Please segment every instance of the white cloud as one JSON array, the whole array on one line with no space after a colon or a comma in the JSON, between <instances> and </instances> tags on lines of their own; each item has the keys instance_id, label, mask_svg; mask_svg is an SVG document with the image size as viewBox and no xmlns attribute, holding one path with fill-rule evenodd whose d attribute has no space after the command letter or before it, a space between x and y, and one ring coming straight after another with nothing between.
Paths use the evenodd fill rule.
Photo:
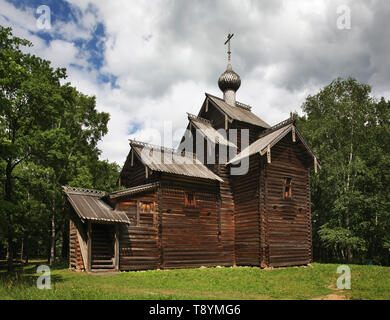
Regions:
<instances>
[{"instance_id":1,"label":"white cloud","mask_svg":"<svg viewBox=\"0 0 390 320\"><path fill-rule=\"evenodd\" d=\"M0 15L0 24L13 25L16 34L28 38L35 43L34 52L52 61L55 65L68 67L68 80L82 92L97 96L97 109L110 113L109 132L99 145L102 151L102 158L123 163L129 150L128 139L132 137L154 143L159 143L156 133L163 131L165 121L172 121L174 133L183 130L187 126L186 112L197 113L204 99L204 91L222 96L217 85L217 79L226 66L226 48L222 45L228 32L235 32L232 44L233 58L233 69L242 76L242 85L237 94L239 101L252 105L255 113L272 125L288 117L291 111L300 111L300 106L308 94L312 94L338 76L354 76L360 81L372 84L377 95L390 95L387 87L390 71L387 54L390 48L389 23L387 17L390 12L390 6L387 2L338 0L263 1L198 1L194 2L162 0L158 1L129 1L123 0L109 1L67 0L76 8L80 8L82 15L78 22L63 22L53 26L52 33L61 35L61 39L47 43L28 32L36 26L33 12L17 10L7 2L0 0L3 15L7 16L8 20ZM102 69L98 70L91 68L81 70L70 65L75 64L92 67L87 61L91 53L74 45L76 39L91 39L100 21L104 26L105 32ZM336 28L336 6L345 3L351 6L352 12L352 30L341 31ZM99 81L99 73L112 74L117 78L118 89Z\"/></svg>"}]
</instances>

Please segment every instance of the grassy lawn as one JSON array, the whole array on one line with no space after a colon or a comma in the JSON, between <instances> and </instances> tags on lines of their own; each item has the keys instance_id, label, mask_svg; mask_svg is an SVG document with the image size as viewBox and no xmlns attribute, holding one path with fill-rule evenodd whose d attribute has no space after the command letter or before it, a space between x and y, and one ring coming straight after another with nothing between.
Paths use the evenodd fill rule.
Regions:
<instances>
[{"instance_id":1,"label":"grassy lawn","mask_svg":"<svg viewBox=\"0 0 390 320\"><path fill-rule=\"evenodd\" d=\"M341 275L336 273L337 264L323 264L315 263L310 267L295 267L264 270L257 268L244 267L228 268L209 268L129 272L107 275L95 275L70 271L62 264L51 269L51 290L40 290L36 288L36 267L40 262L36 262L20 268L12 275L0 270L0 299L150 299L244 299L248 300L261 299L311 299L316 298L379 299L390 299L390 267L351 265L351 290L336 290L336 280Z\"/></svg>"}]
</instances>

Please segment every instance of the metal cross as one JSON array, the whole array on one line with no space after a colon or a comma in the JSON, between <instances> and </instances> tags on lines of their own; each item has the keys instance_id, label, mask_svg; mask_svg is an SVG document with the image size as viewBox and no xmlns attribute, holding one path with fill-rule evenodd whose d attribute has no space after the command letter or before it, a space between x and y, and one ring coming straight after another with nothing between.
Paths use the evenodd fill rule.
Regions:
<instances>
[{"instance_id":1,"label":"metal cross","mask_svg":"<svg viewBox=\"0 0 390 320\"><path fill-rule=\"evenodd\" d=\"M229 33L227 37L227 39L224 44L226 44L224 45L228 44L228 61L232 60L231 59L231 52L230 41L234 35L234 33L232 34Z\"/></svg>"}]
</instances>

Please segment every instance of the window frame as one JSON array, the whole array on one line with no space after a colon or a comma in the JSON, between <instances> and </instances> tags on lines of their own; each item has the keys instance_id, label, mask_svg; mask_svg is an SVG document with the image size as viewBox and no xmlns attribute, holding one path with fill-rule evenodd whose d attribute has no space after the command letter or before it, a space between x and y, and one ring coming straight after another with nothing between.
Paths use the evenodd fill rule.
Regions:
<instances>
[{"instance_id":1,"label":"window frame","mask_svg":"<svg viewBox=\"0 0 390 320\"><path fill-rule=\"evenodd\" d=\"M137 221L136 225L137 227L140 226L140 215L143 214L151 214L153 218L153 226L155 227L157 223L156 218L157 220L156 213L156 203L155 201L147 200L137 200L137 208L136 221ZM150 204L151 206L150 211L148 212L143 212L142 209L143 204Z\"/></svg>"},{"instance_id":2,"label":"window frame","mask_svg":"<svg viewBox=\"0 0 390 320\"><path fill-rule=\"evenodd\" d=\"M293 180L291 177L286 177L284 178L283 179L283 184L282 195L283 199L288 200L292 200L293 198L292 186ZM288 187L288 191L287 189Z\"/></svg>"},{"instance_id":3,"label":"window frame","mask_svg":"<svg viewBox=\"0 0 390 320\"><path fill-rule=\"evenodd\" d=\"M155 205L154 201L151 201L139 200L139 207L140 213L148 214L150 213L154 213L155 211ZM143 211L143 205L148 205L146 204L150 205L150 211Z\"/></svg>"},{"instance_id":4,"label":"window frame","mask_svg":"<svg viewBox=\"0 0 390 320\"><path fill-rule=\"evenodd\" d=\"M187 190L184 194L185 199L184 204L186 208L196 208L197 206L196 196L195 192L187 192ZM189 201L189 196L191 193L193 200L191 201Z\"/></svg>"}]
</instances>

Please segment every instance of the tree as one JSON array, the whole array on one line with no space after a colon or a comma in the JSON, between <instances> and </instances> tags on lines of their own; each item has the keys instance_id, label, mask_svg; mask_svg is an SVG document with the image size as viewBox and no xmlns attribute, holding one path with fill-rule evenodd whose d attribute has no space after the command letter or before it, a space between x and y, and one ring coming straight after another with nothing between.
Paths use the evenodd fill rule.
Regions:
<instances>
[{"instance_id":1,"label":"tree","mask_svg":"<svg viewBox=\"0 0 390 320\"><path fill-rule=\"evenodd\" d=\"M0 115L2 131L1 138L1 159L6 162L5 175L4 199L1 207L6 217L5 221L8 244L8 259L9 269L12 269L12 261L14 254L14 244L18 228L18 219L23 213L23 208L14 199L13 174L18 165L29 158L34 153L34 149L39 143L39 137L42 131L49 129L55 114L55 107L58 97L59 81L65 77L64 70L60 69L53 70L48 62L32 55L23 53L19 47L24 46L31 46L30 42L13 36L9 28L0 27L0 41L1 45L0 56Z\"/></svg>"},{"instance_id":2,"label":"tree","mask_svg":"<svg viewBox=\"0 0 390 320\"><path fill-rule=\"evenodd\" d=\"M298 125L321 160L322 169L317 176L312 176L312 188L314 245L329 258L334 258L351 262L362 262L369 258L384 263L388 263L388 252L384 246L386 234L390 231L389 219L390 215L389 197L390 187L388 178L389 152L389 108L390 104L383 99L379 102L371 96L371 86L359 83L353 78L343 79L338 78L314 96L309 96L303 104L303 110L307 115L299 118Z\"/></svg>"},{"instance_id":3,"label":"tree","mask_svg":"<svg viewBox=\"0 0 390 320\"><path fill-rule=\"evenodd\" d=\"M60 224L56 224L56 213L63 211L64 199L61 186L67 184L82 171L93 180L94 174L91 170L99 164L97 143L107 131L108 113L97 112L95 98L84 95L68 84L60 84L66 77L66 69L53 69L48 61L22 51L20 47L33 45L29 42L13 36L10 28L0 28L0 165L6 172L1 176L4 192L0 200L1 233L8 241L8 268L12 270L12 263L15 252L15 244L24 237L28 237L36 226L34 217L41 216L41 221L50 221L50 227L38 228L45 234L44 230L50 230L50 264L55 260L56 230L61 229L64 222L63 217ZM111 166L102 167L112 174Z\"/></svg>"}]
</instances>

